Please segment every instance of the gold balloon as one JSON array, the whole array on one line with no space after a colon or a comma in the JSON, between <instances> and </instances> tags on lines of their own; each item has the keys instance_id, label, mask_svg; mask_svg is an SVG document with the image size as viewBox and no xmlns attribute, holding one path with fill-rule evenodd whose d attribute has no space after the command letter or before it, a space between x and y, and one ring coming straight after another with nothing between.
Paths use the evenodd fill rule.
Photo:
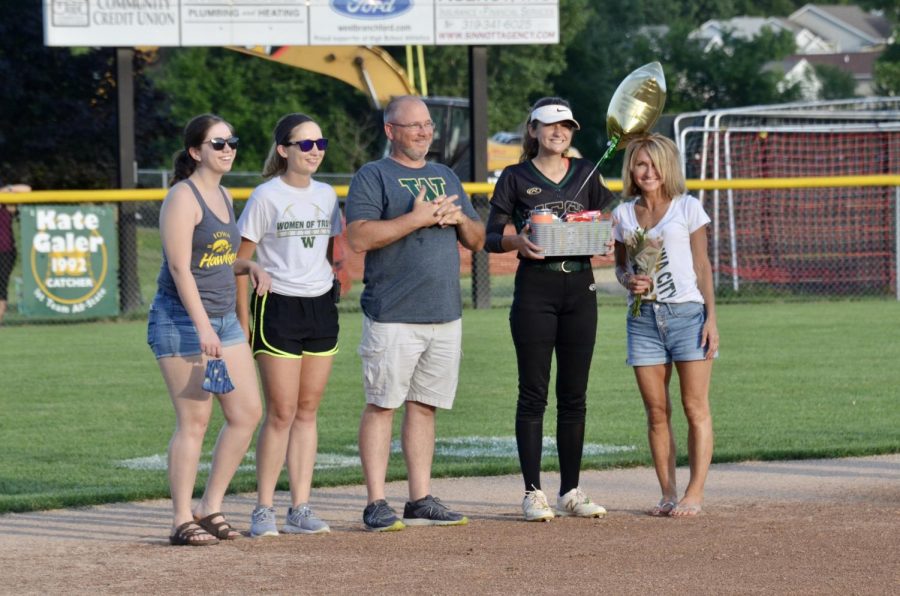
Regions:
<instances>
[{"instance_id":1,"label":"gold balloon","mask_svg":"<svg viewBox=\"0 0 900 596\"><path fill-rule=\"evenodd\" d=\"M610 102L607 113L607 132L610 140L623 149L628 141L650 131L662 112L666 97L666 81L660 62L652 62L641 67L629 74L618 86Z\"/></svg>"}]
</instances>

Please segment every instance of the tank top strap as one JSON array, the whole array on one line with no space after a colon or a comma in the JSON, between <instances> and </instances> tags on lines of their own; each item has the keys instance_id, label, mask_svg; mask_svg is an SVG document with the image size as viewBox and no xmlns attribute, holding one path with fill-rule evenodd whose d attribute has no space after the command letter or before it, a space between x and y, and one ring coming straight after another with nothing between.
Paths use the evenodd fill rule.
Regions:
<instances>
[{"instance_id":1,"label":"tank top strap","mask_svg":"<svg viewBox=\"0 0 900 596\"><path fill-rule=\"evenodd\" d=\"M232 202L229 197L224 187L219 184L219 190L222 195L228 211L229 217L229 222L234 222L236 218L235 218L233 206Z\"/></svg>"},{"instance_id":2,"label":"tank top strap","mask_svg":"<svg viewBox=\"0 0 900 596\"><path fill-rule=\"evenodd\" d=\"M184 180L192 191L203 212L203 217L211 216L218 220L218 218L206 203L195 184L189 179ZM219 185L219 189L226 205L229 218L226 223L231 223L235 221L234 211L230 200L223 186Z\"/></svg>"},{"instance_id":3,"label":"tank top strap","mask_svg":"<svg viewBox=\"0 0 900 596\"><path fill-rule=\"evenodd\" d=\"M191 189L205 216L208 210L208 207L203 199L201 194L195 184L187 177L184 181L189 187Z\"/></svg>"}]
</instances>

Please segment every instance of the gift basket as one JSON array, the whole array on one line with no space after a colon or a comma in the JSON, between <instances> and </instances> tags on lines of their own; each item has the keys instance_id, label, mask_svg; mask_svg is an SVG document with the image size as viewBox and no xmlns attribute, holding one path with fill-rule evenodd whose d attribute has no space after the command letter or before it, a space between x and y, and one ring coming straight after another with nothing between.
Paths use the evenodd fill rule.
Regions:
<instances>
[{"instance_id":1,"label":"gift basket","mask_svg":"<svg viewBox=\"0 0 900 596\"><path fill-rule=\"evenodd\" d=\"M608 250L607 244L612 234L611 219L597 211L585 211L566 215L564 221L550 216L550 222L544 213L533 214L530 223L530 240L544 249L543 256L586 256L607 254Z\"/></svg>"}]
</instances>

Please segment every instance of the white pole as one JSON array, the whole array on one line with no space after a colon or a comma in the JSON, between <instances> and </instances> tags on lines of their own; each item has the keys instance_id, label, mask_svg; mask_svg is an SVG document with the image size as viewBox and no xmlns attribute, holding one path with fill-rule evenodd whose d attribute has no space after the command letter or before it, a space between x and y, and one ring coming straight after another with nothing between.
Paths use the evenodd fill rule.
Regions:
<instances>
[{"instance_id":1,"label":"white pole","mask_svg":"<svg viewBox=\"0 0 900 596\"><path fill-rule=\"evenodd\" d=\"M729 226L732 276L733 290L737 293L739 289L738 262L737 251L736 230L734 208L734 189L728 188L727 193L728 217ZM730 143L730 131L726 131L724 137L725 166L726 170L726 179L732 180L732 173Z\"/></svg>"}]
</instances>

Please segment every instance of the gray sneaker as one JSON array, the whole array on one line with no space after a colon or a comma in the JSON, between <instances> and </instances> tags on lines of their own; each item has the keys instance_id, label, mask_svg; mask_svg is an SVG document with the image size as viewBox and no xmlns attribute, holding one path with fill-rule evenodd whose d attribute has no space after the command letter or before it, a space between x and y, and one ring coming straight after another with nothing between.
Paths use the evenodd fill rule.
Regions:
<instances>
[{"instance_id":1,"label":"gray sneaker","mask_svg":"<svg viewBox=\"0 0 900 596\"><path fill-rule=\"evenodd\" d=\"M279 535L276 524L275 507L269 507L257 506L253 511L251 515L251 526L250 533L251 537L275 536Z\"/></svg>"},{"instance_id":2,"label":"gray sneaker","mask_svg":"<svg viewBox=\"0 0 900 596\"><path fill-rule=\"evenodd\" d=\"M373 502L366 507L363 513L363 519L366 529L370 531L379 532L399 531L405 528L404 523L398 519L395 512L388 504L386 500L382 499Z\"/></svg>"},{"instance_id":3,"label":"gray sneaker","mask_svg":"<svg viewBox=\"0 0 900 596\"><path fill-rule=\"evenodd\" d=\"M408 525L413 526L433 525L444 526L467 525L468 518L458 513L452 511L431 494L417 501L405 503L403 522Z\"/></svg>"},{"instance_id":4,"label":"gray sneaker","mask_svg":"<svg viewBox=\"0 0 900 596\"><path fill-rule=\"evenodd\" d=\"M329 533L330 529L327 523L318 518L313 512L308 505L304 504L296 508L289 508L285 525L282 530L285 533L316 534L325 533Z\"/></svg>"}]
</instances>

